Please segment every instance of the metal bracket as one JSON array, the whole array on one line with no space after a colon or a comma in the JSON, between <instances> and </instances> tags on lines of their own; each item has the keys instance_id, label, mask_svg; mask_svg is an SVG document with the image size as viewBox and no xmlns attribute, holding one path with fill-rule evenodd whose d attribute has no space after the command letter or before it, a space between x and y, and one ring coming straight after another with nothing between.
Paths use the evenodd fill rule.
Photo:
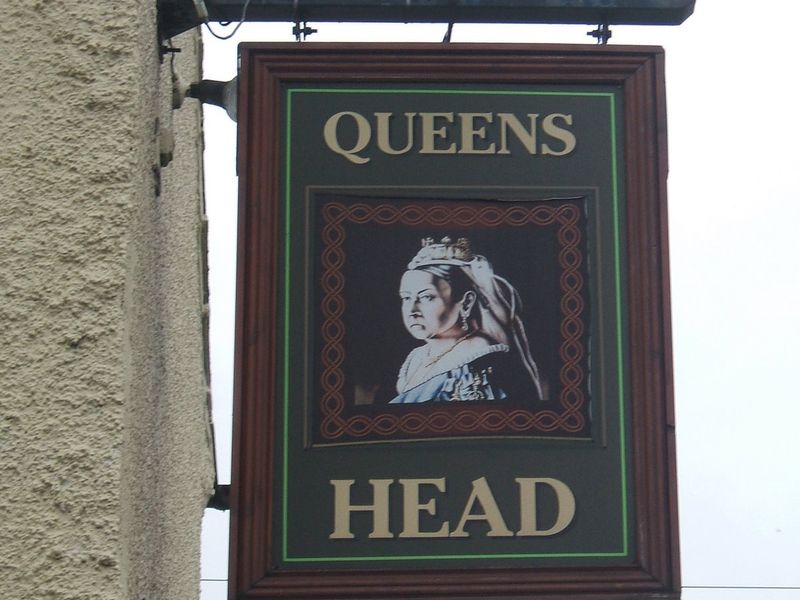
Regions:
<instances>
[{"instance_id":1,"label":"metal bracket","mask_svg":"<svg viewBox=\"0 0 800 600\"><path fill-rule=\"evenodd\" d=\"M168 44L160 44L159 48L160 56L161 61L167 55L173 55L181 52L181 48L176 48L170 45L172 41L168 40Z\"/></svg>"},{"instance_id":2,"label":"metal bracket","mask_svg":"<svg viewBox=\"0 0 800 600\"><path fill-rule=\"evenodd\" d=\"M445 35L442 41L444 43L450 43L451 41L453 28L454 26L454 22L450 21L448 25Z\"/></svg>"},{"instance_id":3,"label":"metal bracket","mask_svg":"<svg viewBox=\"0 0 800 600\"><path fill-rule=\"evenodd\" d=\"M678 25L691 15L694 9L695 0L496 0L489 1L475 0L355 0L345 1L323 0L250 0L247 21L297 22L306 21L318 23L328 22L375 23L382 22L405 23L512 23L573 24L595 24L604 20L613 25ZM208 7L209 21L239 21L247 0L203 0ZM158 0L162 2L190 2L194 0Z\"/></svg>"},{"instance_id":4,"label":"metal bracket","mask_svg":"<svg viewBox=\"0 0 800 600\"><path fill-rule=\"evenodd\" d=\"M597 39L598 44L606 45L612 36L611 30L607 21L603 21L603 22L599 24L597 28L591 31L586 34Z\"/></svg>"},{"instance_id":5,"label":"metal bracket","mask_svg":"<svg viewBox=\"0 0 800 600\"><path fill-rule=\"evenodd\" d=\"M301 25L301 21L297 20L294 25L292 32L297 42L303 41L310 35L317 32L318 30L314 28L309 27L306 21L302 21L302 28Z\"/></svg>"},{"instance_id":6,"label":"metal bracket","mask_svg":"<svg viewBox=\"0 0 800 600\"><path fill-rule=\"evenodd\" d=\"M204 0L157 0L158 18L158 32L160 41L164 41L199 25L208 20L208 13Z\"/></svg>"},{"instance_id":7,"label":"metal bracket","mask_svg":"<svg viewBox=\"0 0 800 600\"><path fill-rule=\"evenodd\" d=\"M293 0L293 5L292 9L294 26L292 32L297 42L303 41L310 35L317 32L318 30L308 26L307 22L303 17L300 7L300 0Z\"/></svg>"},{"instance_id":8,"label":"metal bracket","mask_svg":"<svg viewBox=\"0 0 800 600\"><path fill-rule=\"evenodd\" d=\"M230 484L221 484L215 483L214 488L214 494L208 499L207 508L219 510L223 511L230 510Z\"/></svg>"}]
</instances>

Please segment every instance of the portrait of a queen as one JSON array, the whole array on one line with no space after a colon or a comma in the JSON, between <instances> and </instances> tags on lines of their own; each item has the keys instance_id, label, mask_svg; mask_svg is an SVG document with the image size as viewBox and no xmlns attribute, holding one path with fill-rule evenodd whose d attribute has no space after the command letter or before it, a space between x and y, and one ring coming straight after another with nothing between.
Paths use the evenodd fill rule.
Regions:
<instances>
[{"instance_id":1,"label":"portrait of a queen","mask_svg":"<svg viewBox=\"0 0 800 600\"><path fill-rule=\"evenodd\" d=\"M470 401L534 403L542 400L542 387L537 367L533 359L521 316L522 304L519 294L510 282L495 273L489 261L483 256L473 254L469 239L444 237L438 243L432 238L423 239L421 248L408 264L399 284L402 323L410 335L421 343L408 354L399 371L395 396L389 404Z\"/></svg>"}]
</instances>

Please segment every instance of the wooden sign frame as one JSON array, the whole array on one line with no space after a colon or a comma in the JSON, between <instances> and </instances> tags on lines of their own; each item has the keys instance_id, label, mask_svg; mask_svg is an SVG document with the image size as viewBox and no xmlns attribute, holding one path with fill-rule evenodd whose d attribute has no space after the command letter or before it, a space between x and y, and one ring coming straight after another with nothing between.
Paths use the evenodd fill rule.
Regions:
<instances>
[{"instance_id":1,"label":"wooden sign frame","mask_svg":"<svg viewBox=\"0 0 800 600\"><path fill-rule=\"evenodd\" d=\"M409 598L676 599L680 597L669 296L666 189L667 163L663 50L651 47L437 44L245 44L241 49L238 159L240 180L234 428L229 597L330 599ZM423 221L437 234L470 211L529 215L530 235L518 235L520 247L541 234L541 244L572 233L545 227L577 201L587 220L583 275L590 283L573 302L592 305L575 327L587 327L579 349L587 354L579 381L590 408L568 415L582 424L569 428L558 408L550 411L561 425L543 425L534 408L513 413L533 415L525 427L446 429L435 435L418 429L389 434L379 428L391 410L379 407L365 413L342 391L340 404L323 404L319 396L335 397L356 367L344 366L324 383L325 352L352 353L352 347L320 332L368 318L368 309L347 321L324 316L326 308L346 305L336 294L318 291L325 277L348 286L355 276L324 253L338 251L351 263L370 251L371 238L391 263L394 250L381 247L383 223L416 231L409 214L424 213ZM576 542L557 539L552 551L542 539L489 540L497 523L488 516L489 482L504 513L508 488L470 472L467 464L418 474L402 460L403 453L414 453L417 464L453 449L468 453L471 447L498 448L498 472L504 472L503 457L519 456L520 469L541 455L548 473L513 473L556 490L557 465L568 461L570 482L581 479L580 455L601 457L622 481L609 527L619 532L619 551L606 551L601 538L572 527ZM464 153L508 149L513 142L490 141L487 125L502 119L518 119L504 134L516 135L515 149L526 145L523 117L496 117L521 96L544 107L529 123L554 115L530 154L553 170L554 186L541 185L547 174L506 187L491 181L491 172L518 165L496 157L484 174L447 175L453 186L423 184L410 191L378 166L382 158L359 137L358 109L347 110L348 93L365 103L364 114L372 118L383 95L402 91L408 98L388 97L396 114L429 112L428 149L446 169L458 169ZM460 522L480 519L463 554L454 540L430 541L398 539L401 508L391 508L391 539L374 540L383 554L369 555L367 539L335 540L333 489L353 489L352 506L369 504L380 480L389 481L395 503L403 485L428 486L418 499L416 518L434 516L434 495L445 506L444 479L464 472L465 484L447 482L447 493L471 482L472 492ZM351 217L348 235L364 222L375 228L360 247L321 241L338 215L379 211L383 220ZM587 151L609 138L614 158L596 151L607 177L594 182L585 167L568 187L559 179L574 171L554 159L575 150L575 164L594 165ZM583 527L601 531L605 505L592 508L590 494L574 492ZM597 99L609 107L601 133L589 133ZM314 113L328 106L319 123L327 123L329 139L351 126L355 134L325 143ZM486 228L477 237L491 242L493 233L513 241L517 231ZM430 98L449 95L457 105L451 117ZM347 424L350 417L375 429L371 437L359 438L361 430ZM424 151L407 163L424 178ZM472 127L450 146L448 127ZM443 226L431 213L452 204ZM343 461L359 464L350 483ZM425 109L408 109L425 91ZM552 396L566 393L554 374ZM334 435L320 423L345 423ZM574 103L576 115L551 108ZM526 188L537 203L523 204ZM565 355L576 356L556 335ZM469 215L458 231L472 227ZM550 148L540 145L549 131ZM487 101L501 96L497 109Z\"/></svg>"}]
</instances>

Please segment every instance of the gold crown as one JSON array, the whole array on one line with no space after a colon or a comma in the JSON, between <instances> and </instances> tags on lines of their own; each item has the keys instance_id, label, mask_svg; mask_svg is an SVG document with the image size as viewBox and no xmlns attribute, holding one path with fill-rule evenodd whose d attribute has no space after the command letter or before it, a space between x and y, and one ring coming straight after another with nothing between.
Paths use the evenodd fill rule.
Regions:
<instances>
[{"instance_id":1,"label":"gold crown","mask_svg":"<svg viewBox=\"0 0 800 600\"><path fill-rule=\"evenodd\" d=\"M469 240L466 238L458 238L454 244L451 238L446 236L437 244L433 237L422 238L422 247L408 265L409 270L428 264L456 264L461 265L472 260L474 256L471 249Z\"/></svg>"}]
</instances>

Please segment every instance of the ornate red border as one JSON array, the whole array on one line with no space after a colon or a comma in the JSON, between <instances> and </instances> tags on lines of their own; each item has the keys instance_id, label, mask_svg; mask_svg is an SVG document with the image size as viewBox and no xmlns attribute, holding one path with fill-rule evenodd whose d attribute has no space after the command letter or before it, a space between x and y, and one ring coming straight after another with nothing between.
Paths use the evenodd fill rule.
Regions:
<instances>
[{"instance_id":1,"label":"ornate red border","mask_svg":"<svg viewBox=\"0 0 800 600\"><path fill-rule=\"evenodd\" d=\"M582 318L584 309L581 242L580 211L573 203L537 203L534 207L512 206L476 206L456 203L396 204L345 204L333 200L322 207L324 224L321 234L321 289L323 293L321 304L323 318L320 328L322 342L321 359L320 436L327 441L337 441L344 437L359 439L368 438L388 439L395 435L429 437L483 433L562 433L572 435L584 430L586 423L584 410L587 400L583 387L586 376L582 362L586 352L583 341L584 325ZM558 258L562 271L560 277L561 342L559 350L562 364L559 374L562 387L559 397L560 410L537 410L491 408L459 405L457 410L444 408L395 411L372 415L345 415L345 401L343 393L345 378L343 366L346 359L344 344L345 327L343 321L345 306L343 295L345 280L342 270L345 260L345 223L389 225L439 225L497 227L503 226L516 227L528 225L557 226Z\"/></svg>"}]
</instances>

